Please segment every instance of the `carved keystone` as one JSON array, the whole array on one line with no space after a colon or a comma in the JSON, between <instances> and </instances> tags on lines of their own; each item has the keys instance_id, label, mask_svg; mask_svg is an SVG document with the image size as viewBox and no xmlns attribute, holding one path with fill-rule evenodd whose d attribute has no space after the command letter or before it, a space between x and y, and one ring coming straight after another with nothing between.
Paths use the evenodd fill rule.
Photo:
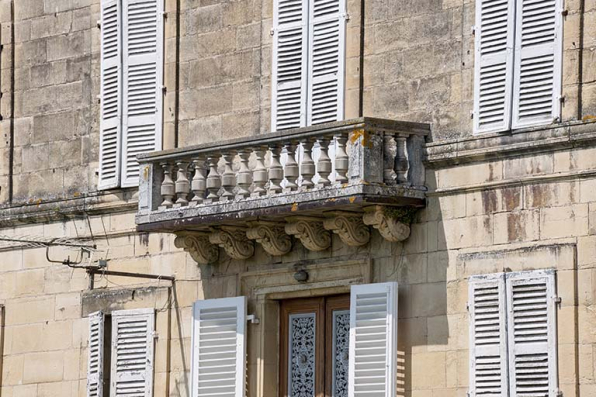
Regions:
<instances>
[{"instance_id":1,"label":"carved keystone","mask_svg":"<svg viewBox=\"0 0 596 397\"><path fill-rule=\"evenodd\" d=\"M246 237L246 228L236 227L226 227L224 226L219 229L213 229L212 233L209 236L209 241L213 244L215 244L223 248L230 257L234 259L248 259L254 255L254 243Z\"/></svg>"},{"instance_id":2,"label":"carved keystone","mask_svg":"<svg viewBox=\"0 0 596 397\"><path fill-rule=\"evenodd\" d=\"M216 262L218 260L219 252L218 248L209 242L209 233L191 231L193 232L182 232L176 233L176 237L174 243L177 248L180 248L189 253L192 258L199 264L208 264Z\"/></svg>"},{"instance_id":3,"label":"carved keystone","mask_svg":"<svg viewBox=\"0 0 596 397\"><path fill-rule=\"evenodd\" d=\"M331 238L330 234L323 226L323 221L318 218L304 217L288 218L289 223L285 225L285 232L298 238L307 249L313 251L322 251L327 249L331 244Z\"/></svg>"},{"instance_id":4,"label":"carved keystone","mask_svg":"<svg viewBox=\"0 0 596 397\"><path fill-rule=\"evenodd\" d=\"M371 226L378 230L382 236L382 237L391 242L400 242L406 240L410 234L410 226L397 220L387 216L382 206L377 206L371 211L364 214L363 219L364 224Z\"/></svg>"},{"instance_id":5,"label":"carved keystone","mask_svg":"<svg viewBox=\"0 0 596 397\"><path fill-rule=\"evenodd\" d=\"M281 224L273 222L251 222L250 227L246 232L247 237L252 240L256 240L260 244L266 252L273 256L281 256L289 253L292 247L291 237L285 233L284 226Z\"/></svg>"},{"instance_id":6,"label":"carved keystone","mask_svg":"<svg viewBox=\"0 0 596 397\"><path fill-rule=\"evenodd\" d=\"M370 239L370 230L368 226L363 223L361 214L346 212L334 212L332 218L326 219L323 223L324 228L338 234L341 240L346 244L350 246L361 246L367 244Z\"/></svg>"}]
</instances>

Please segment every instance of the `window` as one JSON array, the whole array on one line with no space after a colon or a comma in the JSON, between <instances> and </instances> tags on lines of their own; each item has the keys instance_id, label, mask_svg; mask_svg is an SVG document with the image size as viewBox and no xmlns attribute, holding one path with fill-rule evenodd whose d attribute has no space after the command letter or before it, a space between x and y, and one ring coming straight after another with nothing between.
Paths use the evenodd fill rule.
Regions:
<instances>
[{"instance_id":1,"label":"window","mask_svg":"<svg viewBox=\"0 0 596 397\"><path fill-rule=\"evenodd\" d=\"M552 123L559 119L560 111L562 36L562 0L506 0L502 1L486 0L476 0L476 16L475 43L476 53L475 74L474 129L475 133L506 131L510 129Z\"/></svg>"},{"instance_id":2,"label":"window","mask_svg":"<svg viewBox=\"0 0 596 397\"><path fill-rule=\"evenodd\" d=\"M112 397L129 395L152 397L153 391L154 327L154 309L149 309L116 311L109 315L105 315L101 312L92 313L89 317L89 339L87 397Z\"/></svg>"},{"instance_id":3,"label":"window","mask_svg":"<svg viewBox=\"0 0 596 397\"><path fill-rule=\"evenodd\" d=\"M136 160L136 154L161 149L162 135L162 120L163 20L163 0L101 0L101 93L99 189L138 186L139 180L139 166Z\"/></svg>"},{"instance_id":4,"label":"window","mask_svg":"<svg viewBox=\"0 0 596 397\"><path fill-rule=\"evenodd\" d=\"M344 116L344 95L346 11L346 0L274 0L272 76L272 131L342 120Z\"/></svg>"},{"instance_id":5,"label":"window","mask_svg":"<svg viewBox=\"0 0 596 397\"><path fill-rule=\"evenodd\" d=\"M470 333L470 396L498 395L504 397L542 396L549 397L557 397L556 318L555 307L556 303L554 271L534 271L525 272L475 276L470 278L469 287Z\"/></svg>"},{"instance_id":6,"label":"window","mask_svg":"<svg viewBox=\"0 0 596 397\"><path fill-rule=\"evenodd\" d=\"M342 296L288 301L281 303L281 341L280 396L326 396L341 397L349 395L373 395L394 396L396 390L397 346L397 283L380 283L352 286L350 296ZM197 301L194 305L193 315L191 386L191 397L204 397L216 395L244 397L246 388L246 297ZM275 338L267 338L265 342L273 348L278 348ZM367 355L366 360L355 359Z\"/></svg>"}]
</instances>

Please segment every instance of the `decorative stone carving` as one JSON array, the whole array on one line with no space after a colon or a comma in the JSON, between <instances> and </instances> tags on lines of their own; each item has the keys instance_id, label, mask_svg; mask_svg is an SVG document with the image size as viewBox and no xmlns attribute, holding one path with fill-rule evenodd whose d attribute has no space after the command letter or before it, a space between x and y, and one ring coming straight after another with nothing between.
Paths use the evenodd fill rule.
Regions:
<instances>
[{"instance_id":1,"label":"decorative stone carving","mask_svg":"<svg viewBox=\"0 0 596 397\"><path fill-rule=\"evenodd\" d=\"M374 210L364 214L363 219L364 224L371 226L378 230L384 239L393 242L400 242L406 240L410 234L410 226L407 224L399 221L394 218L389 217L381 206L379 206L374 208Z\"/></svg>"},{"instance_id":2,"label":"decorative stone carving","mask_svg":"<svg viewBox=\"0 0 596 397\"><path fill-rule=\"evenodd\" d=\"M306 217L297 217L288 219L289 223L285 225L285 232L298 238L306 248L312 251L322 251L327 249L331 244L331 237L329 232L323 226L323 221L318 218Z\"/></svg>"},{"instance_id":3,"label":"decorative stone carving","mask_svg":"<svg viewBox=\"0 0 596 397\"><path fill-rule=\"evenodd\" d=\"M323 223L324 228L338 234L341 240L346 244L350 246L361 246L367 244L370 239L370 230L368 226L363 223L361 215L356 213L342 212L333 213L333 217L325 220Z\"/></svg>"},{"instance_id":4,"label":"decorative stone carving","mask_svg":"<svg viewBox=\"0 0 596 397\"><path fill-rule=\"evenodd\" d=\"M182 232L176 233L176 237L174 241L175 246L184 250L189 253L194 260L199 264L208 264L216 262L218 260L219 252L218 248L209 242L209 233L192 231L190 232Z\"/></svg>"},{"instance_id":5,"label":"decorative stone carving","mask_svg":"<svg viewBox=\"0 0 596 397\"><path fill-rule=\"evenodd\" d=\"M281 256L290 252L292 245L291 237L285 233L283 225L273 222L254 222L249 224L251 226L246 232L247 237L252 240L256 240L260 244L266 252L273 256Z\"/></svg>"},{"instance_id":6,"label":"decorative stone carving","mask_svg":"<svg viewBox=\"0 0 596 397\"><path fill-rule=\"evenodd\" d=\"M223 248L230 257L234 259L238 259L242 260L250 258L254 255L254 243L250 240L248 238L246 234L246 228L223 226L219 229L213 229L212 233L209 236L209 241L213 244L215 244Z\"/></svg>"}]
</instances>

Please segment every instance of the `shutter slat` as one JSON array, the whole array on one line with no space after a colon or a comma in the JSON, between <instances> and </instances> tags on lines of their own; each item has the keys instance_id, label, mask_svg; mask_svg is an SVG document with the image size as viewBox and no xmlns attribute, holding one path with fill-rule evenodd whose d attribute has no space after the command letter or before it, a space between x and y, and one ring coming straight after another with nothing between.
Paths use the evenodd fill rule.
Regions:
<instances>
[{"instance_id":1,"label":"shutter slat","mask_svg":"<svg viewBox=\"0 0 596 397\"><path fill-rule=\"evenodd\" d=\"M192 356L191 378L192 390L192 397L229 396L234 397L243 397L245 393L246 359L246 298L242 297L217 299L199 301L195 302L193 309Z\"/></svg>"},{"instance_id":2,"label":"shutter slat","mask_svg":"<svg viewBox=\"0 0 596 397\"><path fill-rule=\"evenodd\" d=\"M123 76L124 86L124 118L122 180L122 187L137 186L139 182L139 166L135 156L139 154L161 149L162 135L162 119L163 43L163 0L130 0L124 3L124 72Z\"/></svg>"},{"instance_id":3,"label":"shutter slat","mask_svg":"<svg viewBox=\"0 0 596 397\"><path fill-rule=\"evenodd\" d=\"M112 364L110 397L134 396L143 397L151 397L153 393L153 373L155 314L153 309L144 309L140 310L130 310L116 311L112 313Z\"/></svg>"},{"instance_id":4,"label":"shutter slat","mask_svg":"<svg viewBox=\"0 0 596 397\"><path fill-rule=\"evenodd\" d=\"M308 11L306 3L301 0L275 0L274 4L272 78L272 123L271 127L273 131L291 128L298 128L306 125L307 72L307 60L308 40L307 21Z\"/></svg>"},{"instance_id":5,"label":"shutter slat","mask_svg":"<svg viewBox=\"0 0 596 397\"><path fill-rule=\"evenodd\" d=\"M474 132L479 133L509 130L511 122L511 109L513 78L513 51L514 29L514 0L478 0L476 10L476 31L475 44L476 48L475 69L474 124Z\"/></svg>"},{"instance_id":6,"label":"shutter slat","mask_svg":"<svg viewBox=\"0 0 596 397\"><path fill-rule=\"evenodd\" d=\"M99 189L107 189L117 187L120 181L120 163L121 129L122 103L121 99L122 91L122 78L121 73L122 51L120 38L121 34L121 7L118 0L101 0L101 35L100 95L101 101L99 171Z\"/></svg>"},{"instance_id":7,"label":"shutter slat","mask_svg":"<svg viewBox=\"0 0 596 397\"><path fill-rule=\"evenodd\" d=\"M530 272L510 273L506 275L509 334L509 361L510 393L511 397L541 396L548 397L555 397L557 392L556 383L556 317L554 301L555 292L553 271L536 271Z\"/></svg>"},{"instance_id":8,"label":"shutter slat","mask_svg":"<svg viewBox=\"0 0 596 397\"><path fill-rule=\"evenodd\" d=\"M507 392L507 351L506 322L505 281L504 274L477 276L469 278L469 289L468 296L470 315L470 396L505 396Z\"/></svg>"},{"instance_id":9,"label":"shutter slat","mask_svg":"<svg viewBox=\"0 0 596 397\"><path fill-rule=\"evenodd\" d=\"M561 0L519 0L517 6L515 61L515 75L513 113L513 127L517 128L526 126L552 123L560 115L560 103L558 97L561 90L561 71L560 67L562 46L561 35Z\"/></svg>"},{"instance_id":10,"label":"shutter slat","mask_svg":"<svg viewBox=\"0 0 596 397\"><path fill-rule=\"evenodd\" d=\"M88 361L87 388L87 397L103 397L103 382L104 338L104 316L102 312L96 312L89 315L89 338Z\"/></svg>"},{"instance_id":11,"label":"shutter slat","mask_svg":"<svg viewBox=\"0 0 596 397\"><path fill-rule=\"evenodd\" d=\"M350 319L349 374L349 397L366 396L391 396L396 394L397 358L397 283L378 283L380 284L356 285L351 287Z\"/></svg>"}]
</instances>

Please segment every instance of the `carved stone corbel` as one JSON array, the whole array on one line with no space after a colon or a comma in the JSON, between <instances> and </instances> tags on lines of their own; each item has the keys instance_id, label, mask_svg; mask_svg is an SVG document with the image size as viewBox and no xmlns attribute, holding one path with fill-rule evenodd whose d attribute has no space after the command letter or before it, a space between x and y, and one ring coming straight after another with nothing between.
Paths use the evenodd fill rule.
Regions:
<instances>
[{"instance_id":1,"label":"carved stone corbel","mask_svg":"<svg viewBox=\"0 0 596 397\"><path fill-rule=\"evenodd\" d=\"M331 234L323 226L323 222L320 218L304 217L295 217L287 219L289 223L285 225L285 232L298 238L307 249L311 251L322 251L327 249L331 244Z\"/></svg>"},{"instance_id":2,"label":"carved stone corbel","mask_svg":"<svg viewBox=\"0 0 596 397\"><path fill-rule=\"evenodd\" d=\"M214 263L218 260L219 252L218 247L210 243L209 238L209 233L194 231L188 231L186 232L178 232L174 241L175 247L183 249L190 254L191 257L199 264L207 264Z\"/></svg>"},{"instance_id":3,"label":"carved stone corbel","mask_svg":"<svg viewBox=\"0 0 596 397\"><path fill-rule=\"evenodd\" d=\"M246 228L238 227L229 227L223 226L219 229L213 229L212 233L209 236L209 241L213 244L215 244L223 248L230 257L234 259L238 259L242 260L250 258L254 255L254 243L246 237Z\"/></svg>"},{"instance_id":4,"label":"carved stone corbel","mask_svg":"<svg viewBox=\"0 0 596 397\"><path fill-rule=\"evenodd\" d=\"M285 233L284 226L285 225L274 222L251 222L250 227L246 232L247 237L252 240L256 240L260 244L266 252L273 256L281 256L289 253L292 247L292 241L290 236Z\"/></svg>"},{"instance_id":5,"label":"carved stone corbel","mask_svg":"<svg viewBox=\"0 0 596 397\"><path fill-rule=\"evenodd\" d=\"M370 239L370 230L368 226L363 223L361 214L346 212L333 212L331 218L324 220L323 224L324 228L338 234L342 242L350 246L362 246L368 243Z\"/></svg>"},{"instance_id":6,"label":"carved stone corbel","mask_svg":"<svg viewBox=\"0 0 596 397\"><path fill-rule=\"evenodd\" d=\"M387 215L382 206L380 206L373 208L375 209L364 214L363 219L364 224L371 226L378 230L382 236L382 237L391 242L400 242L406 240L410 234L410 226L407 224L399 221Z\"/></svg>"}]
</instances>

